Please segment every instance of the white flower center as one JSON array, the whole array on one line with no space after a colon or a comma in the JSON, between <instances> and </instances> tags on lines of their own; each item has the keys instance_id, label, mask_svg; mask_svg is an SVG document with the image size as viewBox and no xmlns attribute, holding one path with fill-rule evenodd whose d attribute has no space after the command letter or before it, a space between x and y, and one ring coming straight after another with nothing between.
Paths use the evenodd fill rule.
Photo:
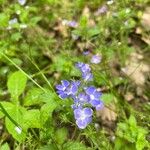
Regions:
<instances>
[{"instance_id":1,"label":"white flower center","mask_svg":"<svg viewBox=\"0 0 150 150\"><path fill-rule=\"evenodd\" d=\"M95 96L94 98L94 95L90 95L90 99L93 100L94 100Z\"/></svg>"}]
</instances>

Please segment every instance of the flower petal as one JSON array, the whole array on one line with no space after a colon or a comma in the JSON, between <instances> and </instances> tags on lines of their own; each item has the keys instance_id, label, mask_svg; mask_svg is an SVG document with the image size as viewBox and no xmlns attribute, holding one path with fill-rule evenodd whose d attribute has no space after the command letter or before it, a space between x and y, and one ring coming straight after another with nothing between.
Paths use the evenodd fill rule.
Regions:
<instances>
[{"instance_id":1,"label":"flower petal","mask_svg":"<svg viewBox=\"0 0 150 150\"><path fill-rule=\"evenodd\" d=\"M91 86L89 87L85 90L86 94L90 95L94 93L95 89L96 90L94 86Z\"/></svg>"},{"instance_id":2,"label":"flower petal","mask_svg":"<svg viewBox=\"0 0 150 150\"><path fill-rule=\"evenodd\" d=\"M93 110L90 108L84 108L83 110L86 117L91 117L93 113Z\"/></svg>"},{"instance_id":3,"label":"flower petal","mask_svg":"<svg viewBox=\"0 0 150 150\"><path fill-rule=\"evenodd\" d=\"M67 87L68 85L69 87L70 82L66 80L62 80L61 82L63 86Z\"/></svg>"},{"instance_id":4,"label":"flower petal","mask_svg":"<svg viewBox=\"0 0 150 150\"><path fill-rule=\"evenodd\" d=\"M81 117L82 113L82 109L78 108L74 110L74 115L75 119L79 119Z\"/></svg>"},{"instance_id":5,"label":"flower petal","mask_svg":"<svg viewBox=\"0 0 150 150\"><path fill-rule=\"evenodd\" d=\"M76 120L76 122L77 126L81 129L85 129L88 123L86 120L83 120L80 119Z\"/></svg>"}]
</instances>

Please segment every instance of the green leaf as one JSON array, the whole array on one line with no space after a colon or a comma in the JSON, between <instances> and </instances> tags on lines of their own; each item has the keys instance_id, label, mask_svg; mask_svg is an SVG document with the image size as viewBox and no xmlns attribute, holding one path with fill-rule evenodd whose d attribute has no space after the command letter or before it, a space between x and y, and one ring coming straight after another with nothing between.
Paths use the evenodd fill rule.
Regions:
<instances>
[{"instance_id":1,"label":"green leaf","mask_svg":"<svg viewBox=\"0 0 150 150\"><path fill-rule=\"evenodd\" d=\"M136 144L136 148L137 150L141 150L145 147L148 146L148 141L145 139L147 132L146 130L142 128L138 128L138 134Z\"/></svg>"},{"instance_id":2,"label":"green leaf","mask_svg":"<svg viewBox=\"0 0 150 150\"><path fill-rule=\"evenodd\" d=\"M101 100L106 104L108 104L112 102L114 100L115 96L114 95L110 93L111 94L102 94Z\"/></svg>"},{"instance_id":3,"label":"green leaf","mask_svg":"<svg viewBox=\"0 0 150 150\"><path fill-rule=\"evenodd\" d=\"M95 27L96 28L89 28L88 32L88 36L89 38L96 35L100 34L100 30L99 29Z\"/></svg>"},{"instance_id":4,"label":"green leaf","mask_svg":"<svg viewBox=\"0 0 150 150\"><path fill-rule=\"evenodd\" d=\"M0 150L10 150L8 143L4 143L1 147L0 145Z\"/></svg>"},{"instance_id":5,"label":"green leaf","mask_svg":"<svg viewBox=\"0 0 150 150\"><path fill-rule=\"evenodd\" d=\"M5 101L1 102L0 103L6 111L10 111L14 105L13 104L9 102L3 102ZM0 107L0 118L4 117L6 115L8 114L5 114L5 112L3 112L3 111Z\"/></svg>"},{"instance_id":6,"label":"green leaf","mask_svg":"<svg viewBox=\"0 0 150 150\"><path fill-rule=\"evenodd\" d=\"M12 73L8 79L7 85L8 87L8 89L10 93L12 98L19 99L17 98L21 95L25 88L27 80L27 77L20 71L16 71L18 72L14 72L13 75Z\"/></svg>"},{"instance_id":7,"label":"green leaf","mask_svg":"<svg viewBox=\"0 0 150 150\"><path fill-rule=\"evenodd\" d=\"M24 113L24 124L26 124L28 128L41 128L40 112L38 109L31 109L33 110L29 110Z\"/></svg>"},{"instance_id":8,"label":"green leaf","mask_svg":"<svg viewBox=\"0 0 150 150\"><path fill-rule=\"evenodd\" d=\"M68 141L70 142L65 143L63 147L64 150L87 150L87 147L83 144L79 142Z\"/></svg>"},{"instance_id":9,"label":"green leaf","mask_svg":"<svg viewBox=\"0 0 150 150\"><path fill-rule=\"evenodd\" d=\"M136 118L132 115L129 117L128 123L129 121L130 126L135 127L137 126Z\"/></svg>"},{"instance_id":10,"label":"green leaf","mask_svg":"<svg viewBox=\"0 0 150 150\"><path fill-rule=\"evenodd\" d=\"M57 130L56 129L55 136L55 141L60 145L64 143L65 141L66 139L67 141L68 131L66 128L61 128Z\"/></svg>"},{"instance_id":11,"label":"green leaf","mask_svg":"<svg viewBox=\"0 0 150 150\"><path fill-rule=\"evenodd\" d=\"M15 33L14 32L11 36L11 40L14 41L19 41L22 37L21 33L19 32Z\"/></svg>"},{"instance_id":12,"label":"green leaf","mask_svg":"<svg viewBox=\"0 0 150 150\"><path fill-rule=\"evenodd\" d=\"M25 139L26 138L27 126L28 125L24 124L24 122L23 118L24 120L23 113L24 115L26 110L22 107L14 105L13 105L11 109L6 111L8 112L9 116L10 115L13 120L15 120L19 126L16 126L12 120L11 120L7 117L6 116L5 121L6 127L8 131L13 137L15 139L19 142L23 142Z\"/></svg>"},{"instance_id":13,"label":"green leaf","mask_svg":"<svg viewBox=\"0 0 150 150\"><path fill-rule=\"evenodd\" d=\"M8 24L9 19L8 15L7 15L4 13L0 13L0 27L6 27Z\"/></svg>"},{"instance_id":14,"label":"green leaf","mask_svg":"<svg viewBox=\"0 0 150 150\"><path fill-rule=\"evenodd\" d=\"M52 113L57 106L57 103L53 102L50 104L51 103L44 104L41 108L40 113L41 111L41 122L44 124L47 120L47 119L52 117Z\"/></svg>"},{"instance_id":15,"label":"green leaf","mask_svg":"<svg viewBox=\"0 0 150 150\"><path fill-rule=\"evenodd\" d=\"M24 104L25 106L29 106L39 104L42 102L41 99L41 97L39 97L43 94L43 90L42 90L38 88L31 88L33 89L29 90L24 100Z\"/></svg>"}]
</instances>

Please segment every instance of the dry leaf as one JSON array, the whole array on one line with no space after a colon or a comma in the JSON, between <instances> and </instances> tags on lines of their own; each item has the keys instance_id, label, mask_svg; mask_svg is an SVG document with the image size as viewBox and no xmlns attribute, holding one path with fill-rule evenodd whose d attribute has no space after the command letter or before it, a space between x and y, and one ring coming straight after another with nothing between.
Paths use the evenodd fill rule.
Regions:
<instances>
[{"instance_id":1,"label":"dry leaf","mask_svg":"<svg viewBox=\"0 0 150 150\"><path fill-rule=\"evenodd\" d=\"M125 97L125 100L130 101L134 99L134 97L133 93L129 92L127 92L124 97Z\"/></svg>"},{"instance_id":2,"label":"dry leaf","mask_svg":"<svg viewBox=\"0 0 150 150\"><path fill-rule=\"evenodd\" d=\"M108 109L110 108L104 106L104 108L96 112L96 116L98 117L102 117L101 118L104 122L106 120L111 121L115 121L117 118L117 113L112 110L115 110L115 105L109 105L111 106L109 107L113 109Z\"/></svg>"},{"instance_id":3,"label":"dry leaf","mask_svg":"<svg viewBox=\"0 0 150 150\"><path fill-rule=\"evenodd\" d=\"M142 26L144 27L144 30L145 28L148 32L150 29L150 7L147 7L144 13L143 14L142 18L141 19Z\"/></svg>"},{"instance_id":4,"label":"dry leaf","mask_svg":"<svg viewBox=\"0 0 150 150\"><path fill-rule=\"evenodd\" d=\"M145 72L146 73L150 71L148 64L145 63L141 61L143 59L143 55L139 54L135 52L133 52L129 58L127 62L126 60L126 67L121 69L123 70L122 71L128 75L137 85L144 85L144 84L146 80Z\"/></svg>"}]
</instances>

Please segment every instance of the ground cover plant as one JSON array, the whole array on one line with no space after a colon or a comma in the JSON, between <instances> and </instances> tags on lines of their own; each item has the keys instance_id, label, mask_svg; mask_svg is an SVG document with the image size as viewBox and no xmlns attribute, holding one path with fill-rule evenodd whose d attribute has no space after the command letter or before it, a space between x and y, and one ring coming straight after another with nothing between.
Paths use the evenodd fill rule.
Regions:
<instances>
[{"instance_id":1,"label":"ground cover plant","mask_svg":"<svg viewBox=\"0 0 150 150\"><path fill-rule=\"evenodd\" d=\"M150 93L150 69L149 65L150 49L150 20L150 9L148 0L77 0L40 0L36 1L30 0L0 0L0 150L146 150L150 149Z\"/></svg>"}]
</instances>

